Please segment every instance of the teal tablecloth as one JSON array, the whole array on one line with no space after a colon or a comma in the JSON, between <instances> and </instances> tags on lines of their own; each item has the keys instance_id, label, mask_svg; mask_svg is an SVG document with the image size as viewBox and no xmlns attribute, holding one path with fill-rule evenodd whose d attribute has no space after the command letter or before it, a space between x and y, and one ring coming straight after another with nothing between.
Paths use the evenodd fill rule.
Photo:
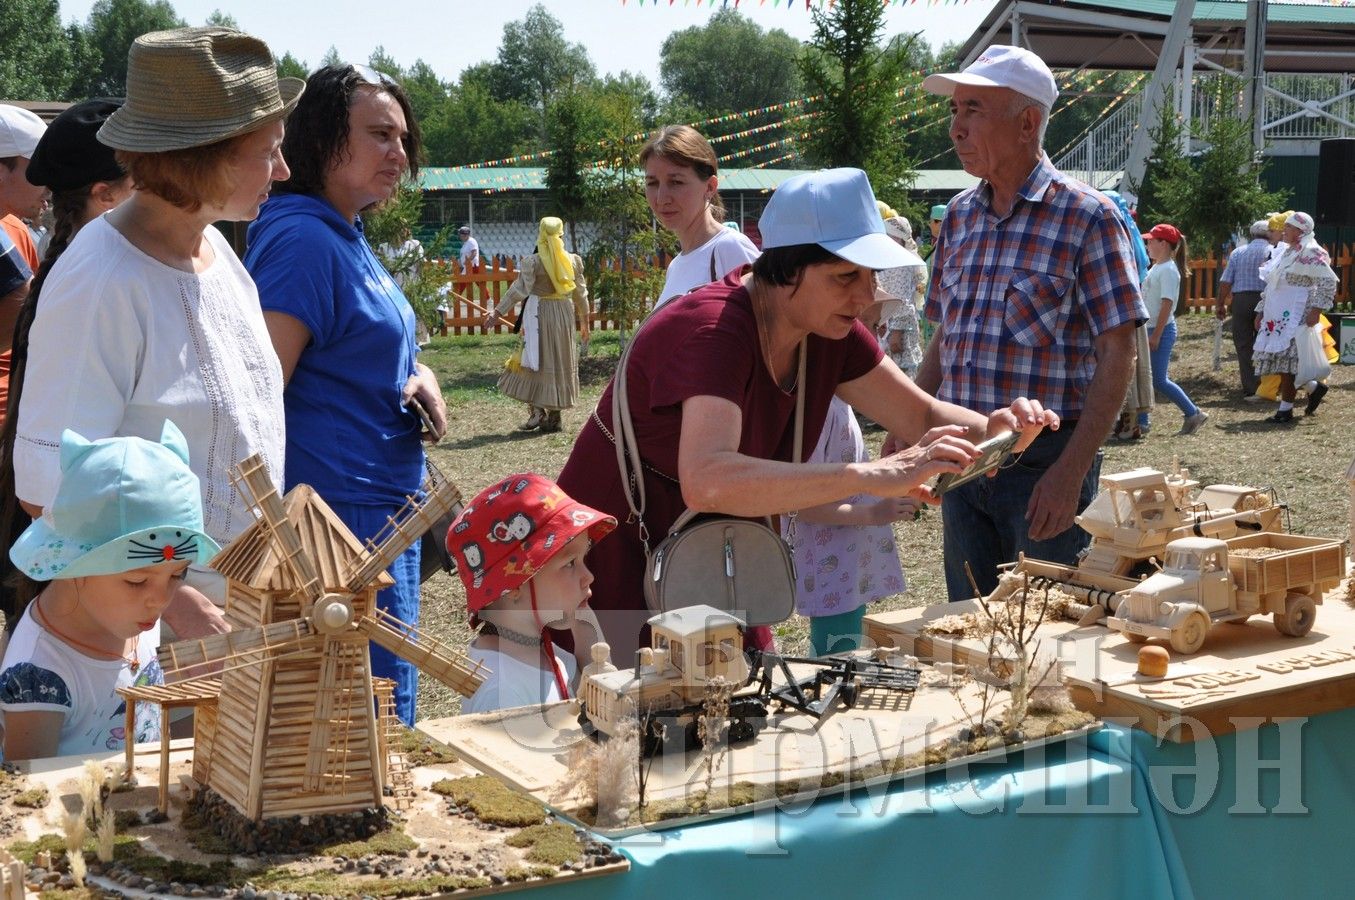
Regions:
<instances>
[{"instance_id":1,"label":"teal tablecloth","mask_svg":"<svg viewBox=\"0 0 1355 900\"><path fill-rule=\"evenodd\" d=\"M1317 898L1351 896L1355 879L1355 711L1348 710L1187 744L1161 744L1144 732L1110 725L1092 738L1093 753L1104 753L1108 758L1132 761L1136 781L1147 788L1152 799L1151 812L1159 834L1174 898Z\"/></svg>"},{"instance_id":2,"label":"teal tablecloth","mask_svg":"<svg viewBox=\"0 0 1355 900\"><path fill-rule=\"evenodd\" d=\"M620 843L633 862L628 874L550 886L534 896L556 898L772 898L899 897L933 893L951 900L1030 897L1167 898L1179 879L1161 839L1140 767L1128 757L1082 740L1018 755L1006 762L953 771L922 784L905 783L850 797L828 798L805 808L763 812L632 837ZM1132 878L1126 876L1125 860L1132 861Z\"/></svg>"}]
</instances>

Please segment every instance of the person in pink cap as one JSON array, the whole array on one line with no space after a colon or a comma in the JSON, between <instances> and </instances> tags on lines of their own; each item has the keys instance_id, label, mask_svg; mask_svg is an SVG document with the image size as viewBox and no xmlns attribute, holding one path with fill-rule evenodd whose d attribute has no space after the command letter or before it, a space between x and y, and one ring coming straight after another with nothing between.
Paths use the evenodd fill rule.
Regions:
<instances>
[{"instance_id":1,"label":"person in pink cap","mask_svg":"<svg viewBox=\"0 0 1355 900\"><path fill-rule=\"evenodd\" d=\"M462 713L477 713L569 699L579 668L576 658L586 660L593 644L602 636L588 603L593 576L584 559L594 543L616 528L616 519L573 500L553 481L535 474L513 474L484 489L465 508L447 532L446 545L465 587L472 627L480 626L467 654L491 671L478 690L462 704ZM574 638L575 657L556 652L550 631L569 631Z\"/></svg>"}]
</instances>

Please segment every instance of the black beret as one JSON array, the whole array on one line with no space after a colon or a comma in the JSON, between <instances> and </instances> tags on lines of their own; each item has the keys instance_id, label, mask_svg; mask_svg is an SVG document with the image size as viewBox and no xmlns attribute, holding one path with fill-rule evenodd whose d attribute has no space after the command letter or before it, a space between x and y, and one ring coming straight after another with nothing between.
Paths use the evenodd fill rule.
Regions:
<instances>
[{"instance_id":1,"label":"black beret","mask_svg":"<svg viewBox=\"0 0 1355 900\"><path fill-rule=\"evenodd\" d=\"M34 151L27 170L27 179L34 185L47 187L57 192L80 188L98 181L112 182L121 179L126 174L114 159L114 151L97 140L96 135L105 120L124 104L122 99L90 99L70 106L52 121Z\"/></svg>"}]
</instances>

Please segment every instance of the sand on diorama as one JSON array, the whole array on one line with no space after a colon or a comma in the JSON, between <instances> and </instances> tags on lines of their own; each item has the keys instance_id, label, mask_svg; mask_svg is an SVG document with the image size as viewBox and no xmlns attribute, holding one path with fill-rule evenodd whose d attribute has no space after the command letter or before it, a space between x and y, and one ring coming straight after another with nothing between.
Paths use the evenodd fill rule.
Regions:
<instances>
[{"instance_id":1,"label":"sand on diorama","mask_svg":"<svg viewBox=\"0 0 1355 900\"><path fill-rule=\"evenodd\" d=\"M1091 717L1070 708L1032 708L1017 731L995 728L1009 706L1002 692L952 672L923 667L917 689L910 694L878 689L863 690L850 709L839 702L820 719L794 709L774 708L752 740L687 750L679 744L652 755L640 755L635 741L627 759L614 760L605 781L589 784L579 773L596 762L598 741L615 742L616 738L588 737L578 721L578 704L566 702L420 722L419 730L452 748L465 760L604 835L616 837L750 811L760 807L834 795L852 787L890 782L997 757L1025 748L1082 735L1098 727ZM643 806L638 806L638 785L631 784L632 794L599 817L599 790L626 793L613 782L644 779Z\"/></svg>"},{"instance_id":2,"label":"sand on diorama","mask_svg":"<svg viewBox=\"0 0 1355 900\"><path fill-rule=\"evenodd\" d=\"M193 741L174 741L170 754L170 785L167 814L158 811L160 747L144 746L135 753L136 786L124 784L122 752L91 760L68 757L10 765L0 776L0 846L28 865L28 888L83 898L74 870L83 868L86 887L95 891L172 896L256 898L291 895L356 898L470 896L536 887L570 879L615 875L629 870L629 861L605 841L559 819L545 807L487 778L411 731L406 749L412 786L405 809L363 810L336 817L327 826L336 830L324 844L289 853L241 854L227 844L206 819L220 811L201 804L191 777ZM310 843L315 825L308 816L272 820L278 830L295 829L300 844ZM99 814L93 814L92 768L104 779ZM81 861L73 865L67 845L70 832L76 829Z\"/></svg>"}]
</instances>

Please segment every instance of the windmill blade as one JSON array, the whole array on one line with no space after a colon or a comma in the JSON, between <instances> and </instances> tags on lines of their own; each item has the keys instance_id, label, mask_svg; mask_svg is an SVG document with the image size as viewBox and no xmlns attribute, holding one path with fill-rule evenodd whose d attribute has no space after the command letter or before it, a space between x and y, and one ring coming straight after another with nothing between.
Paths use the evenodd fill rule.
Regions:
<instances>
[{"instance_id":1,"label":"windmill blade","mask_svg":"<svg viewBox=\"0 0 1355 900\"><path fill-rule=\"evenodd\" d=\"M349 749L346 743L352 730L349 726L355 714L354 698L364 694L357 682L360 674L358 662L367 649L362 642L330 636L326 639L321 657L316 696L316 707L308 746L306 770L302 787L307 792L339 791L343 788L347 775ZM335 731L343 737L343 746L332 746Z\"/></svg>"},{"instance_id":2,"label":"windmill blade","mask_svg":"<svg viewBox=\"0 0 1355 900\"><path fill-rule=\"evenodd\" d=\"M167 684L214 676L224 670L259 661L263 652L275 655L305 648L319 641L307 619L294 619L255 628L228 632L199 639L186 640L159 646L157 654Z\"/></svg>"},{"instance_id":3,"label":"windmill blade","mask_svg":"<svg viewBox=\"0 0 1355 900\"><path fill-rule=\"evenodd\" d=\"M324 591L314 564L305 550L299 534L287 516L284 505L260 455L254 454L240 463L232 474L233 484L247 504L257 512L274 548L300 594L311 604L320 598Z\"/></svg>"},{"instance_id":4,"label":"windmill blade","mask_svg":"<svg viewBox=\"0 0 1355 900\"><path fill-rule=\"evenodd\" d=\"M350 593L357 594L388 567L426 532L460 505L462 499L459 489L434 466L429 464L428 490L422 500L410 495L402 507L375 536L366 542L366 553L355 560L344 576L345 587Z\"/></svg>"},{"instance_id":5,"label":"windmill blade","mask_svg":"<svg viewBox=\"0 0 1355 900\"><path fill-rule=\"evenodd\" d=\"M473 695L490 671L482 664L472 660L465 655L384 611L377 608L371 615L358 618L357 628L373 642L414 665L418 669L467 697Z\"/></svg>"}]
</instances>

